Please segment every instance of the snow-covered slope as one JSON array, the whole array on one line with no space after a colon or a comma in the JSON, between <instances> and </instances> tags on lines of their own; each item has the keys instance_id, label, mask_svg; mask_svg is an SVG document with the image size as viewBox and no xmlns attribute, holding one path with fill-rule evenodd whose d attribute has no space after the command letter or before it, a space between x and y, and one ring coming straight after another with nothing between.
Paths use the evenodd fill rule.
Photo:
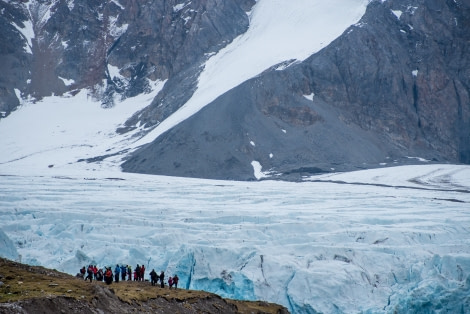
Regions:
<instances>
[{"instance_id":1,"label":"snow-covered slope","mask_svg":"<svg viewBox=\"0 0 470 314\"><path fill-rule=\"evenodd\" d=\"M133 134L120 135L116 133L116 128L132 114L150 102L160 89L164 82L158 82L154 87L154 92L127 99L112 108L105 109L101 107L100 103L88 95L86 89L74 96L59 97L57 96L47 97L36 103L25 102L21 107L7 118L0 121L0 134L9 134L0 138L0 145L3 149L0 153L0 169L9 173L16 173L20 172L31 173L49 168L53 171L61 171L68 173L77 171L98 169L102 166L100 162L90 164L80 161L85 159L125 150ZM119 172L119 164L111 162L106 168L113 167Z\"/></svg>"},{"instance_id":2,"label":"snow-covered slope","mask_svg":"<svg viewBox=\"0 0 470 314\"><path fill-rule=\"evenodd\" d=\"M230 298L260 299L283 304L294 313L430 313L442 309L450 313L467 313L470 305L470 193L470 166L430 165L390 168L310 178L316 182L293 183L270 181L250 183L97 172L65 176L0 176L0 227L15 244L23 262L51 267L74 274L83 265L94 263L101 267L118 263L131 264L145 264L147 269L165 270L167 274L178 274L183 288L208 290Z\"/></svg>"},{"instance_id":3,"label":"snow-covered slope","mask_svg":"<svg viewBox=\"0 0 470 314\"><path fill-rule=\"evenodd\" d=\"M234 40L231 44L212 57L206 62L204 70L199 78L198 88L192 98L178 111L161 123L153 132L137 143L141 145L149 142L170 128L193 114L225 92L260 73L270 67L285 61L303 60L327 45L342 33L345 29L359 20L365 11L368 0L353 0L349 1L339 0L328 1L314 0L259 0L250 15L250 26L248 31Z\"/></svg>"}]
</instances>

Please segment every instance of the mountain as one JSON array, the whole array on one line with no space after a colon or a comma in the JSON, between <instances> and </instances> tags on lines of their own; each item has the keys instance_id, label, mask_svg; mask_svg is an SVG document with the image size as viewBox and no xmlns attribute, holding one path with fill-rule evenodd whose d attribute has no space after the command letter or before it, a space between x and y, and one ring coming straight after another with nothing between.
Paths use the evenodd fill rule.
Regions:
<instances>
[{"instance_id":1,"label":"mountain","mask_svg":"<svg viewBox=\"0 0 470 314\"><path fill-rule=\"evenodd\" d=\"M345 171L376 166L382 163L404 163L406 156L419 156L432 161L469 163L470 159L470 137L469 58L463 53L469 49L470 6L461 2L411 1L376 1L370 3L365 14L359 22L349 28L331 44L301 63L289 62L281 72L278 65L222 95L200 112L156 139L149 145L134 153L122 166L125 171L160 174L246 180L254 179L252 161L258 161L265 172L280 175L296 173L307 174L336 170Z\"/></svg>"},{"instance_id":2,"label":"mountain","mask_svg":"<svg viewBox=\"0 0 470 314\"><path fill-rule=\"evenodd\" d=\"M469 4L463 1L365 0L323 2L300 0L294 2L276 1L232 0L158 1L143 3L128 0L96 1L30 1L0 1L1 45L0 109L3 117L0 122L9 133L16 132L2 122L10 119L13 126L24 123L11 116L11 112L22 112L28 104L40 105L53 97L62 97L64 104L72 100L83 102L82 92L104 109L97 121L104 126L109 112L125 103L128 113L108 134L120 140L68 160L66 164L85 162L96 165L111 159L128 172L221 179L252 180L270 177L298 180L302 175L412 163L421 160L456 163L470 163L470 132L469 61L465 53L469 47ZM153 96L134 109L129 104L142 95ZM25 156L15 156L14 149L9 151L9 161L22 160ZM46 146L52 134L44 137Z\"/></svg>"},{"instance_id":3,"label":"mountain","mask_svg":"<svg viewBox=\"0 0 470 314\"><path fill-rule=\"evenodd\" d=\"M196 64L208 53L216 51L248 28L248 18L245 12L254 4L254 0L164 1L138 3L128 0L98 1L50 1L33 0L29 1L0 1L2 31L2 68L8 70L0 82L3 91L0 100L1 108L7 116L19 103L18 96L39 99L53 94L62 95L68 92L73 93L82 88L88 88L94 97L98 98L104 106L113 106L115 96L120 99L133 96L148 91L152 81L168 79L183 69Z\"/></svg>"}]
</instances>

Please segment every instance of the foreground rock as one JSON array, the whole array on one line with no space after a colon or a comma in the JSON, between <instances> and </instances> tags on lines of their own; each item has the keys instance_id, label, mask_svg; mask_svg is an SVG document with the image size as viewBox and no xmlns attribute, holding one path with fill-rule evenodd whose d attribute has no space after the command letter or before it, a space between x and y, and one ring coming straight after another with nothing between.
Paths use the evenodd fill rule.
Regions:
<instances>
[{"instance_id":1,"label":"foreground rock","mask_svg":"<svg viewBox=\"0 0 470 314\"><path fill-rule=\"evenodd\" d=\"M40 267L35 267L10 261L0 257L0 313L128 313L132 312L147 313L289 313L283 306L261 302L254 302L227 300L208 292L181 289L173 290L151 286L149 282L124 282L114 283L108 286L101 282L90 283L61 272Z\"/></svg>"}]
</instances>

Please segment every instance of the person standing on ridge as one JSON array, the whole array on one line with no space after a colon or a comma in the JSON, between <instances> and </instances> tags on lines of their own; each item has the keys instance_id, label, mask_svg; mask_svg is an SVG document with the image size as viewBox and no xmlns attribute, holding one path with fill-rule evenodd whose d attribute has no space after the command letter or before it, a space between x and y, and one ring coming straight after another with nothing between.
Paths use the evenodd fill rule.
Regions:
<instances>
[{"instance_id":1,"label":"person standing on ridge","mask_svg":"<svg viewBox=\"0 0 470 314\"><path fill-rule=\"evenodd\" d=\"M135 273L134 280L136 281L140 281L140 276L141 268L139 264L138 263L135 269Z\"/></svg>"},{"instance_id":2,"label":"person standing on ridge","mask_svg":"<svg viewBox=\"0 0 470 314\"><path fill-rule=\"evenodd\" d=\"M91 282L92 282L93 276L93 266L91 265L89 265L87 269L87 277L85 278L85 282L88 278L90 281Z\"/></svg>"},{"instance_id":3,"label":"person standing on ridge","mask_svg":"<svg viewBox=\"0 0 470 314\"><path fill-rule=\"evenodd\" d=\"M77 277L81 277L83 280L85 277L86 269L84 265L80 270L78 274L77 272Z\"/></svg>"},{"instance_id":4,"label":"person standing on ridge","mask_svg":"<svg viewBox=\"0 0 470 314\"><path fill-rule=\"evenodd\" d=\"M104 277L104 274L103 269L100 268L97 273L97 275L96 280L99 281L103 281Z\"/></svg>"},{"instance_id":5,"label":"person standing on ridge","mask_svg":"<svg viewBox=\"0 0 470 314\"><path fill-rule=\"evenodd\" d=\"M151 285L154 286L157 284L158 280L158 276L154 269L152 269L151 273L150 271Z\"/></svg>"},{"instance_id":6,"label":"person standing on ridge","mask_svg":"<svg viewBox=\"0 0 470 314\"><path fill-rule=\"evenodd\" d=\"M164 273L162 270L159 278L161 283L161 288L164 288Z\"/></svg>"},{"instance_id":7,"label":"person standing on ridge","mask_svg":"<svg viewBox=\"0 0 470 314\"><path fill-rule=\"evenodd\" d=\"M120 272L120 268L118 264L117 263L114 271L115 275L115 282L117 283L119 282Z\"/></svg>"},{"instance_id":8,"label":"person standing on ridge","mask_svg":"<svg viewBox=\"0 0 470 314\"><path fill-rule=\"evenodd\" d=\"M140 272L140 280L143 281L144 281L145 269L145 268L144 264L142 264Z\"/></svg>"},{"instance_id":9,"label":"person standing on ridge","mask_svg":"<svg viewBox=\"0 0 470 314\"><path fill-rule=\"evenodd\" d=\"M108 284L108 285L112 283L113 279L112 270L111 272L111 267L107 267L106 270L104 277L106 284Z\"/></svg>"},{"instance_id":10,"label":"person standing on ridge","mask_svg":"<svg viewBox=\"0 0 470 314\"><path fill-rule=\"evenodd\" d=\"M173 278L173 283L175 287L176 290L177 288L178 282L179 280L179 278L176 273Z\"/></svg>"},{"instance_id":11,"label":"person standing on ridge","mask_svg":"<svg viewBox=\"0 0 470 314\"><path fill-rule=\"evenodd\" d=\"M126 280L127 268L127 266L123 265L121 265L121 280L124 281Z\"/></svg>"}]
</instances>

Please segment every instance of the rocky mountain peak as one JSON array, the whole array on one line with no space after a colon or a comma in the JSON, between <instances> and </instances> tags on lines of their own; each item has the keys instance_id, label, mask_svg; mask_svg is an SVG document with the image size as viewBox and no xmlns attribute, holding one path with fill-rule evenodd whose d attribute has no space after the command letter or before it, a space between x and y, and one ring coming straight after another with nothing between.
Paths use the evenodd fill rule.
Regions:
<instances>
[{"instance_id":1,"label":"rocky mountain peak","mask_svg":"<svg viewBox=\"0 0 470 314\"><path fill-rule=\"evenodd\" d=\"M112 106L115 98L121 99L147 92L151 89L152 82L169 79L208 53L217 51L248 27L248 20L245 10L249 10L255 2L243 0L222 1L218 0L172 1L141 3L129 0L95 1L46 1L33 0L18 2L0 2L0 22L3 26L2 51L3 61L0 65L7 75L0 79L0 109L6 115L17 107L21 99L31 97L37 99L54 94L61 95L74 92L84 88L89 89L94 97L101 100L104 106Z\"/></svg>"}]
</instances>

